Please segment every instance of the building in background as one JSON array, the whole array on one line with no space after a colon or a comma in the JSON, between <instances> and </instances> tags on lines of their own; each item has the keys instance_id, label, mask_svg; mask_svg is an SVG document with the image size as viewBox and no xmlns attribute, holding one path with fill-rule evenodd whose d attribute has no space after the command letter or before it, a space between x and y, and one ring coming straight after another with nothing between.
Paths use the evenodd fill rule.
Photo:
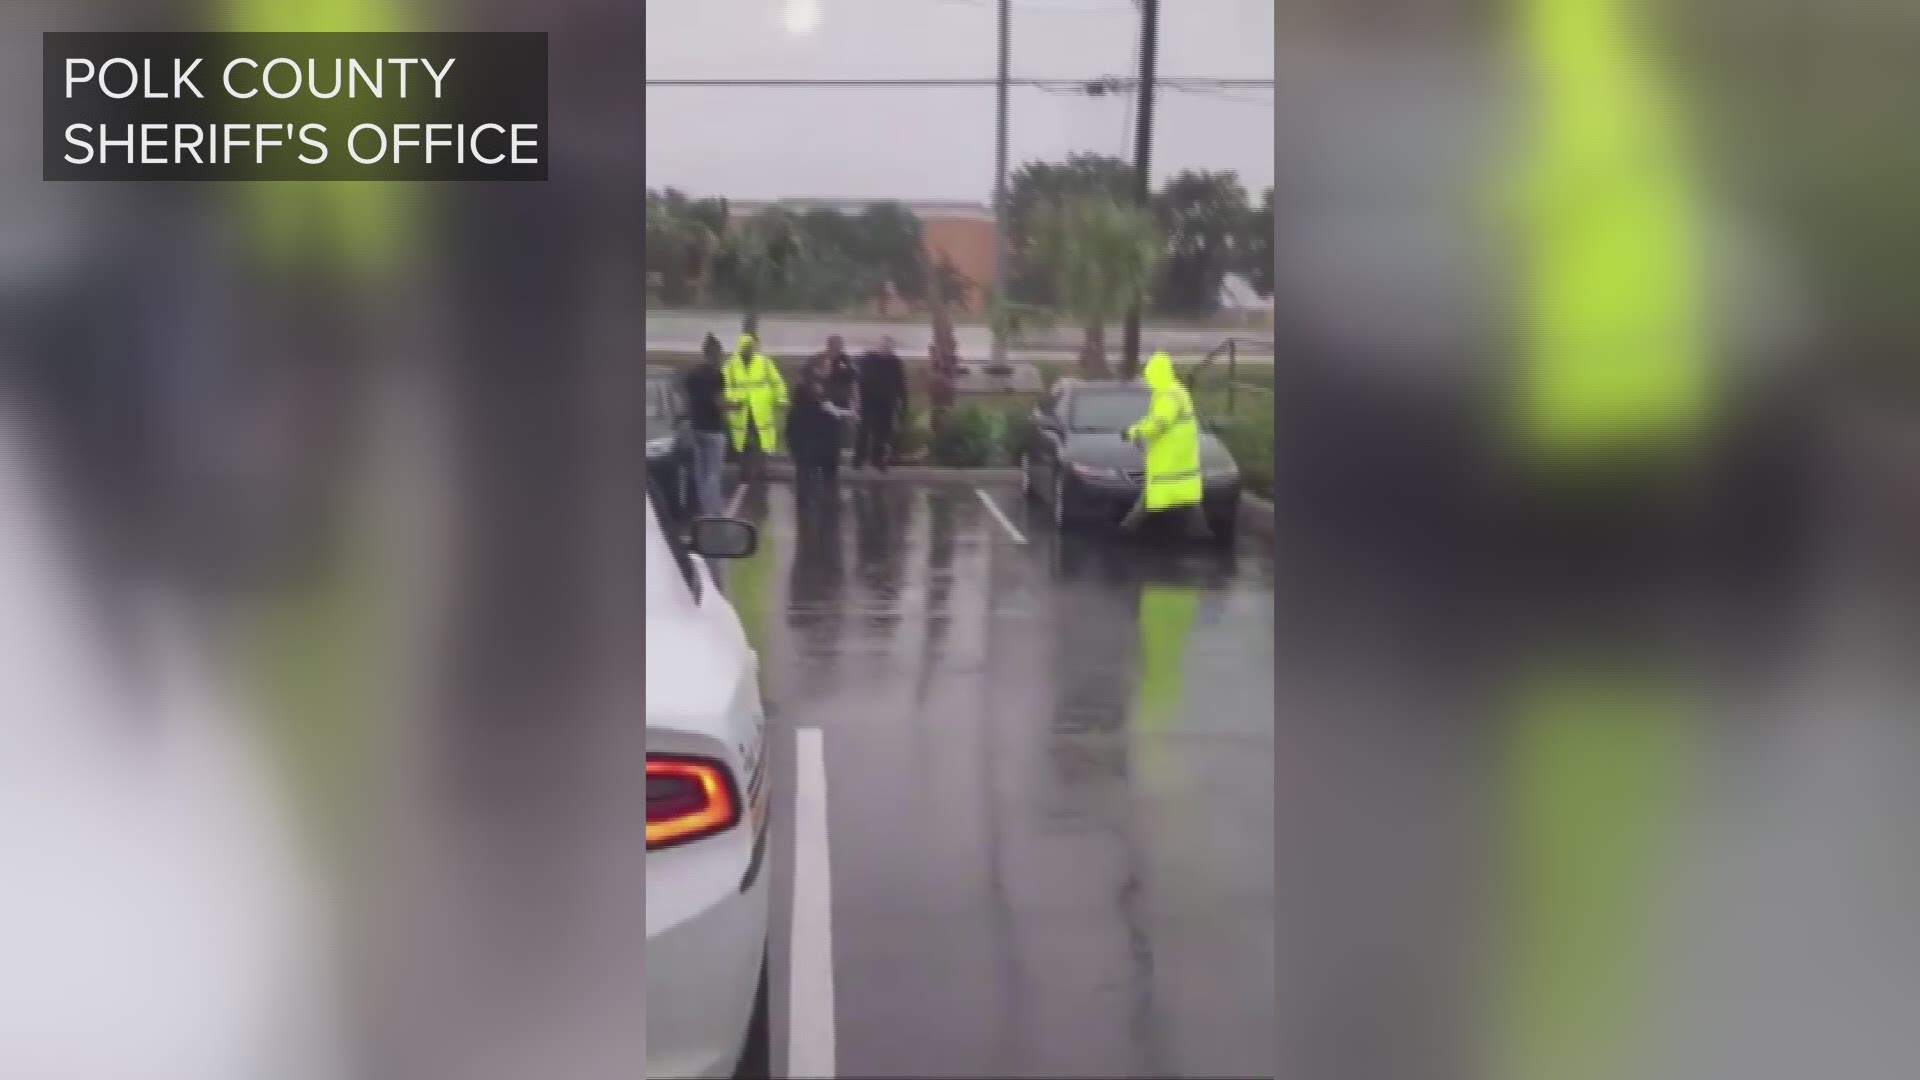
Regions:
<instances>
[{"instance_id":1,"label":"building in background","mask_svg":"<svg viewBox=\"0 0 1920 1080\"><path fill-rule=\"evenodd\" d=\"M901 203L920 219L929 267L949 266L955 278L956 313L975 315L985 312L994 282L995 216L989 204L963 201L921 201ZM747 218L775 205L799 214L819 208L856 216L875 200L819 198L793 198L774 201L730 200L729 211L734 220ZM882 295L871 301L874 314L899 314L913 309L895 296Z\"/></svg>"}]
</instances>

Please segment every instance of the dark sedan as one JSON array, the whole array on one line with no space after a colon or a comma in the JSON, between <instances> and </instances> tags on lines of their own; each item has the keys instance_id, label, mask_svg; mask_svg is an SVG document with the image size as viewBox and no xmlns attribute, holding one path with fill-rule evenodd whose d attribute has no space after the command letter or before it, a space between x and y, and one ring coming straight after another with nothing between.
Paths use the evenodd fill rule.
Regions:
<instances>
[{"instance_id":1,"label":"dark sedan","mask_svg":"<svg viewBox=\"0 0 1920 1080\"><path fill-rule=\"evenodd\" d=\"M646 380L645 434L647 479L661 510L673 520L686 521L692 508L692 437L683 397L674 376L650 374Z\"/></svg>"},{"instance_id":2,"label":"dark sedan","mask_svg":"<svg viewBox=\"0 0 1920 1080\"><path fill-rule=\"evenodd\" d=\"M1138 501L1144 484L1143 450L1122 438L1124 432L1147 414L1152 392L1143 384L1066 378L1058 380L1032 412L1032 435L1020 461L1024 495L1046 502L1058 527L1064 530L1099 524L1116 525ZM1227 448L1212 434L1202 432L1201 445L1205 513L1210 530L1218 542L1230 543L1235 531L1241 495L1239 468Z\"/></svg>"}]
</instances>

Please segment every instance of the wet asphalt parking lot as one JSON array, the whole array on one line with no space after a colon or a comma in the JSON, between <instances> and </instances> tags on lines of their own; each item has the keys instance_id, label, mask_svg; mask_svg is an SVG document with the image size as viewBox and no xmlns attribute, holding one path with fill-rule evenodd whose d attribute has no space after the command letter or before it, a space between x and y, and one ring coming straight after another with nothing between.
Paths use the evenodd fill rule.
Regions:
<instances>
[{"instance_id":1,"label":"wet asphalt parking lot","mask_svg":"<svg viewBox=\"0 0 1920 1080\"><path fill-rule=\"evenodd\" d=\"M727 569L728 587L764 657L781 785L793 796L776 844L773 966L775 1068L791 1075L1274 1075L1273 560L1250 547L1234 553L1055 535L1012 489L891 480L842 484L836 496L801 508L787 485L743 492L739 512L762 525L761 553Z\"/></svg>"},{"instance_id":2,"label":"wet asphalt parking lot","mask_svg":"<svg viewBox=\"0 0 1920 1080\"><path fill-rule=\"evenodd\" d=\"M764 655L789 812L780 819L773 934L775 1064L785 1075L1234 1076L1752 1080L1831 1073L1896 1080L1920 1060L1911 928L1920 906L1912 722L1920 623L1905 541L1840 514L1797 584L1713 591L1703 581L1574 581L1498 598L1480 582L1280 559L1243 541L1234 555L1057 535L1010 490L895 480L843 483L837 497L800 513L788 486L745 493L740 512L763 524L763 553L728 570L729 587Z\"/></svg>"}]
</instances>

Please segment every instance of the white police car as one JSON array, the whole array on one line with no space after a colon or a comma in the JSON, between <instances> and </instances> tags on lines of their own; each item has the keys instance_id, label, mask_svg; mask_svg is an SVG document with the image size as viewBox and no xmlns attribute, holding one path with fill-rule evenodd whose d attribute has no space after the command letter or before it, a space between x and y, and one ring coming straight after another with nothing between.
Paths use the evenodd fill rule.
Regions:
<instances>
[{"instance_id":1,"label":"white police car","mask_svg":"<svg viewBox=\"0 0 1920 1080\"><path fill-rule=\"evenodd\" d=\"M720 592L705 560L751 555L757 538L752 525L732 519L695 518L682 533L663 529L650 502L647 512L646 569L647 854L646 903L646 1073L647 1077L767 1076L767 968L769 803L764 716L756 655L730 602Z\"/></svg>"}]
</instances>

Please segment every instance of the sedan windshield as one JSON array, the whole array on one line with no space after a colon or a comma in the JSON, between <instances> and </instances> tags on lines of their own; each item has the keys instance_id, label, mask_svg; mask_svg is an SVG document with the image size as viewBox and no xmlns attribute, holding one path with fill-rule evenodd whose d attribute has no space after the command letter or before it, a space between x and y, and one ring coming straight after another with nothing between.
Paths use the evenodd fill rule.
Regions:
<instances>
[{"instance_id":1,"label":"sedan windshield","mask_svg":"<svg viewBox=\"0 0 1920 1080\"><path fill-rule=\"evenodd\" d=\"M1068 424L1073 432L1111 434L1122 432L1144 417L1150 405L1151 395L1146 388L1127 388L1090 392L1083 391L1075 394L1070 402Z\"/></svg>"}]
</instances>

